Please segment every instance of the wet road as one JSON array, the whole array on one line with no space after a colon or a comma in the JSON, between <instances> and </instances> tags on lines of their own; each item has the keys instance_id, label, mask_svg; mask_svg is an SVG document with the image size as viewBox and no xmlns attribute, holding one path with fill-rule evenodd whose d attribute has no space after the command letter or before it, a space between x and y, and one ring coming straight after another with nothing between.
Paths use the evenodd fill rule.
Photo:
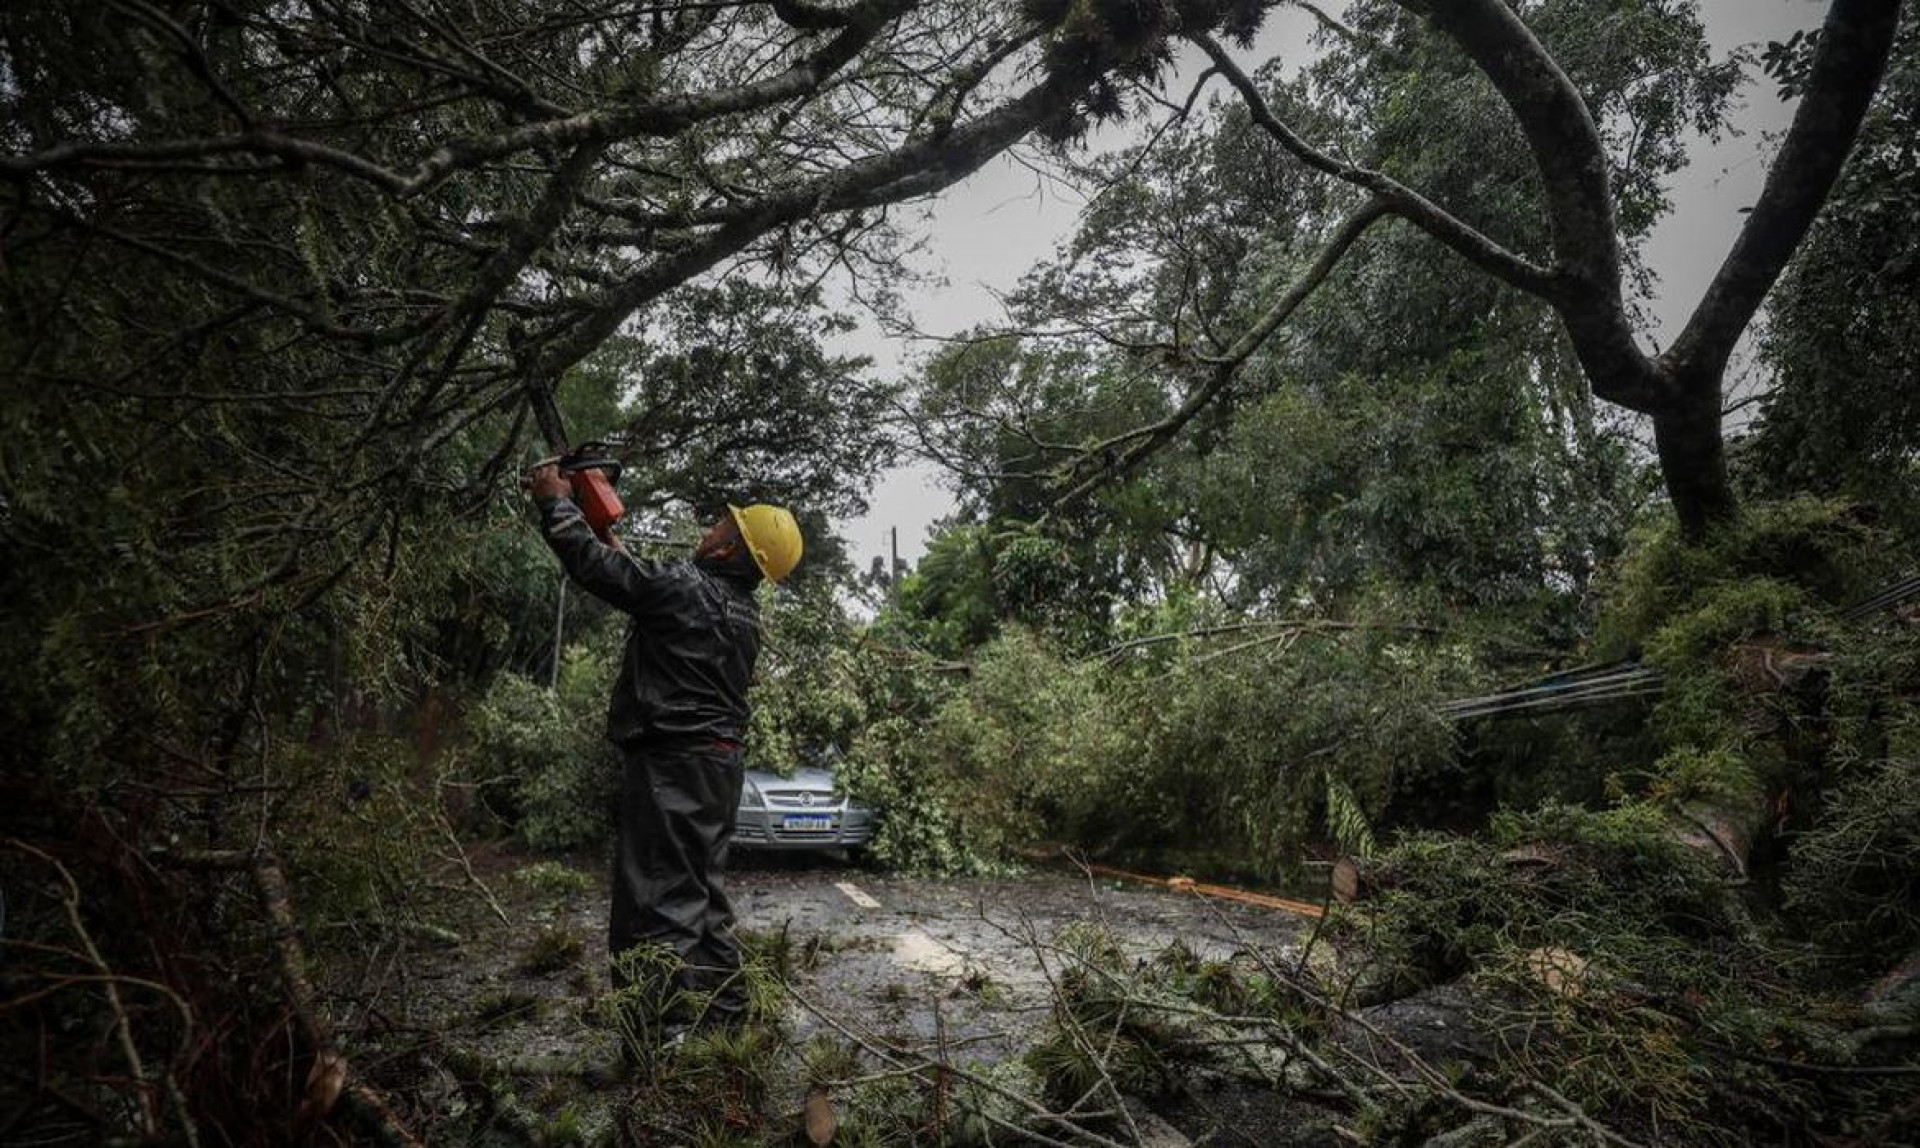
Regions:
<instances>
[{"instance_id":1,"label":"wet road","mask_svg":"<svg viewBox=\"0 0 1920 1148\"><path fill-rule=\"evenodd\" d=\"M1126 955L1147 959L1178 940L1203 957L1224 958L1251 944L1285 955L1304 939L1310 922L1288 913L1064 870L1036 870L1018 876L940 880L883 875L850 864L839 855L746 854L737 857L727 879L742 929L761 943L784 934L789 960L791 1038L797 1043L823 1030L965 1067L997 1064L1031 1046L1049 1020L1050 982L1063 963L1054 948L1066 930L1094 928ZM458 945L416 953L408 980L411 1005L452 1043L492 1061L573 1060L606 1054L612 1036L594 1020L592 1001L605 987L606 867L591 858L573 858L564 870L550 860L493 852L478 866L503 907L507 922L477 910L463 924ZM556 936L565 937L573 957L541 971L528 971L527 955ZM1144 1142L1175 1147L1189 1141L1167 1127ZM449 1077L442 1083L449 1104L458 1088ZM1143 1126L1159 1119L1141 1111Z\"/></svg>"},{"instance_id":2,"label":"wet road","mask_svg":"<svg viewBox=\"0 0 1920 1148\"><path fill-rule=\"evenodd\" d=\"M798 970L797 988L838 1019L851 1019L892 1041L920 1044L941 1039L964 1042L973 1057L990 1060L1013 1049L1044 1019L1049 972L1061 963L1050 947L1068 926L1098 928L1126 953L1144 959L1180 940L1202 957L1223 958L1251 943L1285 953L1302 935L1303 921L1293 915L1061 870L1042 870L1015 877L933 880L866 873L823 858L748 858L729 882L743 929L777 932L815 948L808 967ZM802 1034L819 1022L802 1014L794 1019Z\"/></svg>"}]
</instances>

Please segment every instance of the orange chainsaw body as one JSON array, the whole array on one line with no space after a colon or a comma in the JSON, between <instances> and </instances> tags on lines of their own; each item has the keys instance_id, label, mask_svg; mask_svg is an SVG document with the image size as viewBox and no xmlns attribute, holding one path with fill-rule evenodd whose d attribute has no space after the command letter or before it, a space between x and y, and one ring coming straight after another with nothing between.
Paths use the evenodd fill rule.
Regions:
<instances>
[{"instance_id":1,"label":"orange chainsaw body","mask_svg":"<svg viewBox=\"0 0 1920 1148\"><path fill-rule=\"evenodd\" d=\"M591 529L604 541L611 541L611 528L624 512L624 506L608 474L598 466L574 470L568 473L575 503L580 507Z\"/></svg>"}]
</instances>

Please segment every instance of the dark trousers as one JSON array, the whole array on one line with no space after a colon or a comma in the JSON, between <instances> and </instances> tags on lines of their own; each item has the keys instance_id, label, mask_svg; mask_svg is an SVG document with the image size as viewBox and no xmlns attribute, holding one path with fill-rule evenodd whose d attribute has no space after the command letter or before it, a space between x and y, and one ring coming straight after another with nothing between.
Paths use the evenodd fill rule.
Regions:
<instances>
[{"instance_id":1,"label":"dark trousers","mask_svg":"<svg viewBox=\"0 0 1920 1148\"><path fill-rule=\"evenodd\" d=\"M678 967L663 990L670 1019L681 1023L737 1021L748 1003L740 975L740 950L732 932L734 915L721 881L743 783L742 753L730 742L702 741L691 744L622 746L623 769L608 946L614 956L642 946L660 946L678 956ZM698 1015L688 1011L685 993L711 994L711 1003ZM616 966L615 987L627 987Z\"/></svg>"}]
</instances>

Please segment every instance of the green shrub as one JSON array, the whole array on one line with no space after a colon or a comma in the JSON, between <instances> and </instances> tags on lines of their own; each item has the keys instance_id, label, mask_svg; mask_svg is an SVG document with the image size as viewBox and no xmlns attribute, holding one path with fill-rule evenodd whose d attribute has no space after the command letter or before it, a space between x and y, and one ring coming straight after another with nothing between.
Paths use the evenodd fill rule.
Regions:
<instances>
[{"instance_id":1,"label":"green shrub","mask_svg":"<svg viewBox=\"0 0 1920 1148\"><path fill-rule=\"evenodd\" d=\"M509 793L504 812L522 839L535 848L557 850L605 841L610 827L609 811L618 787L618 756L604 738L604 717L616 663L610 652L598 646L584 645L566 651L557 688L552 690L514 673L501 673L474 709L469 725L473 749L483 776L504 780Z\"/></svg>"},{"instance_id":2,"label":"green shrub","mask_svg":"<svg viewBox=\"0 0 1920 1148\"><path fill-rule=\"evenodd\" d=\"M1738 520L1720 528L1702 543L1688 545L1670 525L1643 535L1615 573L1601 625L1600 645L1615 654L1639 654L1662 674L1663 688L1649 722L1661 753L1644 785L1625 790L1675 802L1703 796L1748 796L1794 784L1794 747L1785 741L1808 699L1781 695L1781 680L1753 671L1752 664L1765 664L1773 651L1831 650L1842 637L1832 612L1856 599L1899 560L1899 549L1842 503L1802 498L1750 505ZM1626 762L1622 781L1637 771Z\"/></svg>"},{"instance_id":3,"label":"green shrub","mask_svg":"<svg viewBox=\"0 0 1920 1148\"><path fill-rule=\"evenodd\" d=\"M1884 970L1920 942L1920 759L1906 758L1860 765L1829 795L1817 824L1794 841L1784 886L1787 911L1831 953L1843 955L1850 966L1869 974Z\"/></svg>"},{"instance_id":4,"label":"green shrub","mask_svg":"<svg viewBox=\"0 0 1920 1148\"><path fill-rule=\"evenodd\" d=\"M884 692L885 669L880 652L869 644L824 584L796 594L771 595L762 605L763 647L751 696L753 716L745 745L751 766L788 777L798 767L816 763L830 750L845 751L872 716L873 707Z\"/></svg>"},{"instance_id":5,"label":"green shrub","mask_svg":"<svg viewBox=\"0 0 1920 1148\"><path fill-rule=\"evenodd\" d=\"M1702 544L1687 543L1670 520L1639 533L1603 589L1607 602L1595 643L1604 656L1626 656L1652 646L1659 630L1687 624L1681 616L1702 611L1723 623L1720 633L1767 624L1777 629L1785 613L1779 607L1805 601L1840 607L1860 596L1889 565L1893 553L1884 534L1859 519L1847 504L1826 500L1800 498L1748 504L1739 519L1718 529ZM1771 602L1750 598L1715 603L1712 598L1733 583L1770 580L1784 584L1771 592ZM1680 646L1677 631L1664 640L1669 653L1699 653L1701 648ZM1701 630L1706 619L1691 625L1702 640L1714 636Z\"/></svg>"},{"instance_id":6,"label":"green shrub","mask_svg":"<svg viewBox=\"0 0 1920 1148\"><path fill-rule=\"evenodd\" d=\"M1307 844L1331 835L1359 848L1401 787L1439 775L1451 754L1450 734L1430 706L1466 654L1397 626L1374 628L1258 629L1142 646L1119 667L1102 658L1070 659L1039 632L1013 627L979 649L964 680L928 684L914 704L863 729L841 771L851 791L885 813L873 853L884 862L937 870L978 869L1041 839L1134 854L1200 847L1215 861L1274 877L1296 873Z\"/></svg>"},{"instance_id":7,"label":"green shrub","mask_svg":"<svg viewBox=\"0 0 1920 1148\"><path fill-rule=\"evenodd\" d=\"M957 798L951 809L969 845L989 856L1004 856L1016 847L1047 836L1078 839L1111 778L1105 775L1127 747L1125 732L1087 664L1067 662L1035 633L1013 628L980 650L965 686L938 708L916 744L937 784Z\"/></svg>"},{"instance_id":8,"label":"green shrub","mask_svg":"<svg viewBox=\"0 0 1920 1148\"><path fill-rule=\"evenodd\" d=\"M1109 768L1100 812L1109 832L1124 843L1147 846L1202 842L1240 860L1237 867L1271 878L1295 877L1311 843L1333 838L1362 849L1398 794L1445 774L1452 756L1452 732L1431 708L1452 681L1468 675L1465 651L1405 629L1390 614L1357 629L1255 631L1209 638L1170 654L1164 666L1142 665L1112 683L1112 711L1127 716L1122 758Z\"/></svg>"},{"instance_id":9,"label":"green shrub","mask_svg":"<svg viewBox=\"0 0 1920 1148\"><path fill-rule=\"evenodd\" d=\"M958 810L966 795L952 790L950 772L928 768L933 759L922 741L923 717L906 714L879 719L863 730L853 750L839 766L838 778L852 796L877 813L879 823L869 851L873 859L891 867L927 873L978 873L993 870L997 860L967 835Z\"/></svg>"}]
</instances>

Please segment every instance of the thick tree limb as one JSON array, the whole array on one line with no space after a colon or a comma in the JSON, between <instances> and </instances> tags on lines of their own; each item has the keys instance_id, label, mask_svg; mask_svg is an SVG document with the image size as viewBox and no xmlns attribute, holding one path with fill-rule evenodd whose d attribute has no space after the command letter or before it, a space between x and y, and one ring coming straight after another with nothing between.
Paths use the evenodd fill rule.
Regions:
<instances>
[{"instance_id":1,"label":"thick tree limb","mask_svg":"<svg viewBox=\"0 0 1920 1148\"><path fill-rule=\"evenodd\" d=\"M744 249L774 227L821 213L894 202L930 194L964 179L987 160L1061 112L1095 77L1053 73L1026 93L948 133L913 141L892 151L852 163L837 172L739 203L723 213L730 221L670 256L661 258L601 298L590 313L542 353L532 372L535 378L554 378L590 353L644 305Z\"/></svg>"},{"instance_id":2,"label":"thick tree limb","mask_svg":"<svg viewBox=\"0 0 1920 1148\"><path fill-rule=\"evenodd\" d=\"M1536 295L1548 295L1560 286L1558 275L1519 256L1407 186L1381 172L1355 165L1313 146L1275 116L1253 80L1212 36L1202 33L1190 38L1209 55L1215 66L1241 96L1255 124L1304 165L1372 192L1392 213L1408 219L1483 270L1516 287Z\"/></svg>"},{"instance_id":3,"label":"thick tree limb","mask_svg":"<svg viewBox=\"0 0 1920 1148\"><path fill-rule=\"evenodd\" d=\"M1521 127L1542 178L1556 260L1556 282L1549 290L1533 292L1552 303L1563 319L1593 391L1600 398L1652 415L1673 404L1638 343L1622 294L1622 260L1610 181L1611 166L1592 115L1572 82L1515 11L1502 0L1401 0L1402 6L1423 15L1458 44L1493 83Z\"/></svg>"},{"instance_id":4,"label":"thick tree limb","mask_svg":"<svg viewBox=\"0 0 1920 1148\"><path fill-rule=\"evenodd\" d=\"M1732 251L1674 346L1656 361L1641 350L1623 292L1621 252L1607 157L1591 111L1566 74L1506 0L1398 0L1456 42L1494 85L1522 128L1544 187L1555 258L1550 272L1519 259L1410 190L1312 147L1272 115L1251 80L1208 37L1193 36L1239 91L1258 125L1306 166L1373 191L1403 216L1490 274L1551 304L1560 316L1595 396L1652 417L1662 473L1683 529L1692 536L1735 513L1721 425L1721 383L1730 353L1830 193L1884 73L1899 18L1900 0L1833 0L1806 94L1761 198Z\"/></svg>"},{"instance_id":5,"label":"thick tree limb","mask_svg":"<svg viewBox=\"0 0 1920 1148\"><path fill-rule=\"evenodd\" d=\"M1901 0L1834 0L1826 17L1808 85L1762 191L1733 248L1675 343L1660 361L1661 368L1682 380L1707 377L1718 380L1737 342L1830 195L1885 72L1899 20Z\"/></svg>"},{"instance_id":6,"label":"thick tree limb","mask_svg":"<svg viewBox=\"0 0 1920 1148\"><path fill-rule=\"evenodd\" d=\"M1538 164L1547 193L1550 228L1561 271L1580 278L1587 289L1614 298L1620 294L1622 260L1609 180L1611 168L1596 125L1585 102L1564 71L1510 5L1501 0L1402 0L1402 6L1424 14L1442 31L1455 41L1490 79L1518 120Z\"/></svg>"},{"instance_id":7,"label":"thick tree limb","mask_svg":"<svg viewBox=\"0 0 1920 1148\"><path fill-rule=\"evenodd\" d=\"M419 1142L395 1114L384 1096L368 1083L354 1081L345 1056L337 1046L330 1022L317 1002L317 995L306 973L307 964L285 874L276 858L262 848L251 855L249 869L273 935L283 984L299 1028L316 1061L316 1079L327 1073L335 1077L333 1097L351 1112L380 1143L410 1148L421 1148ZM324 1107L313 1115L325 1117Z\"/></svg>"}]
</instances>

